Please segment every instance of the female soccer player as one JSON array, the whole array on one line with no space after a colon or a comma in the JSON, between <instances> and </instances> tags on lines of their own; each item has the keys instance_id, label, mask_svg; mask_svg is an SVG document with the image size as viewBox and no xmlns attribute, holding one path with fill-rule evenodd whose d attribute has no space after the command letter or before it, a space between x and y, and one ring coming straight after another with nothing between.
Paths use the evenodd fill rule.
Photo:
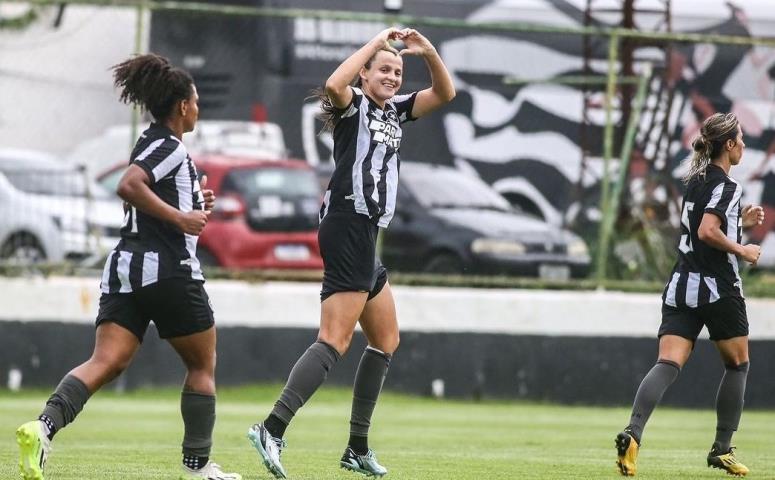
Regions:
<instances>
[{"instance_id":1,"label":"female soccer player","mask_svg":"<svg viewBox=\"0 0 775 480\"><path fill-rule=\"evenodd\" d=\"M17 429L22 479L41 480L51 441L56 433L74 420L92 394L119 375L129 364L139 347L150 321L154 321L160 336L168 340L188 368L180 401L184 425L182 479L241 480L240 474L222 472L218 465L209 460L215 417L215 384L214 379L216 336L213 316L196 252L197 240L216 201L212 190L202 190L194 165L181 140L184 133L192 131L198 118L198 95L191 75L171 65L166 59L153 53L131 58L113 67L115 86L121 89L120 100L140 106L151 113L155 120L139 138L131 154L130 165L119 184L118 193L125 202L125 220L121 230L121 239L108 258L103 272L94 351L90 359L65 375L37 420L26 423Z\"/></svg>"},{"instance_id":2,"label":"female soccer player","mask_svg":"<svg viewBox=\"0 0 775 480\"><path fill-rule=\"evenodd\" d=\"M294 416L324 381L328 372L348 349L357 321L361 326L369 342L355 375L349 442L340 463L341 467L364 474L381 476L387 473L368 446L367 437L371 419L392 355L400 342L394 303L385 268L375 256L378 228L387 228L394 213L399 170L399 150L402 137L402 124L426 115L452 100L455 94L452 80L434 46L416 30L390 28L381 32L342 63L327 80L320 102L329 126L333 125L335 168L320 211L319 243L324 263L324 276L321 294L321 317L318 338L297 361L273 410L264 421L251 427L248 436L268 470L278 478L287 478L280 460L284 432ZM402 55L421 55L429 69L432 85L424 90L405 95L397 95L404 74ZM399 53L388 44L392 40L402 40L406 48ZM357 87L349 86L357 78Z\"/></svg>"},{"instance_id":3,"label":"female soccer player","mask_svg":"<svg viewBox=\"0 0 775 480\"><path fill-rule=\"evenodd\" d=\"M644 427L663 394L676 378L689 357L702 326L706 326L726 368L716 398L717 420L716 437L707 458L708 466L722 469L733 475L747 475L748 469L736 459L730 442L740 420L749 363L748 348L748 323L737 257L754 265L760 257L760 246L752 244L741 245L741 227L751 227L764 221L763 209L758 206L739 207L743 188L729 176L730 167L740 164L745 146L739 122L734 115L717 113L706 119L701 128L701 134L693 143L694 154L690 170L684 179L687 184L683 200L678 259L663 294L662 321L659 331L659 350L657 363L644 378L636 394L629 425L616 437L617 465L622 475L633 476L636 472L636 461Z\"/></svg>"}]
</instances>

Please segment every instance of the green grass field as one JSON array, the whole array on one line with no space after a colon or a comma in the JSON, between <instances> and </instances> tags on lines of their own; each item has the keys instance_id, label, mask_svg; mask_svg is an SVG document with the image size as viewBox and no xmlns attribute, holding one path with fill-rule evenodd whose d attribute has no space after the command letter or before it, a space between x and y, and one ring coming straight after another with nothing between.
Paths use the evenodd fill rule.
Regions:
<instances>
[{"instance_id":1,"label":"green grass field","mask_svg":"<svg viewBox=\"0 0 775 480\"><path fill-rule=\"evenodd\" d=\"M425 480L520 479L617 479L613 438L626 421L629 413L627 408L596 408L499 402L439 401L386 393L376 409L370 442L389 471L387 479ZM47 469L47 480L177 479L182 426L179 416L177 391L151 389L122 395L102 391L91 400L76 422L57 435ZM657 409L647 430L639 462L639 479L709 479L726 477L725 473L705 467L705 456L714 436L715 414L712 410ZM289 446L282 456L290 479L357 479L361 476L338 469L338 461L347 440L350 396L347 390L325 388L301 411L286 435ZM270 479L244 436L250 424L266 415L281 387L220 389L213 459L231 471L239 471L245 479ZM0 480L18 478L14 432L17 425L39 414L48 392L0 393ZM745 411L740 431L735 438L740 459L751 469L750 478L773 478L775 463L771 445L775 411Z\"/></svg>"}]
</instances>

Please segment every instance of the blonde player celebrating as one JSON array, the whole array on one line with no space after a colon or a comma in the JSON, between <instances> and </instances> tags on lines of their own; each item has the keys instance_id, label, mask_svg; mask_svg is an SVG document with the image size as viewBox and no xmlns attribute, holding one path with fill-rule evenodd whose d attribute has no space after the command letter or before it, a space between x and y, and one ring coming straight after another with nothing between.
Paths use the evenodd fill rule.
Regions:
<instances>
[{"instance_id":1,"label":"blonde player celebrating","mask_svg":"<svg viewBox=\"0 0 775 480\"><path fill-rule=\"evenodd\" d=\"M387 228L394 214L399 173L399 151L402 138L402 125L430 113L450 101L456 94L449 74L434 46L416 30L390 28L381 32L342 63L327 80L320 102L328 128L333 127L335 168L320 213L319 243L324 263L324 276L321 294L321 318L318 338L297 361L273 410L264 421L251 427L248 436L268 470L278 478L287 478L280 457L285 430L299 409L305 404L327 377L327 373L348 349L356 324L360 323L368 342L355 375L349 442L339 464L343 468L369 475L382 476L388 472L377 460L367 441L371 418L392 356L399 344L399 333L393 297L385 268L376 257L378 228ZM403 55L418 55L424 59L431 76L431 86L421 91L399 95L404 73ZM387 43L392 40L402 40L406 48L399 53ZM350 85L357 78L356 87Z\"/></svg>"}]
</instances>

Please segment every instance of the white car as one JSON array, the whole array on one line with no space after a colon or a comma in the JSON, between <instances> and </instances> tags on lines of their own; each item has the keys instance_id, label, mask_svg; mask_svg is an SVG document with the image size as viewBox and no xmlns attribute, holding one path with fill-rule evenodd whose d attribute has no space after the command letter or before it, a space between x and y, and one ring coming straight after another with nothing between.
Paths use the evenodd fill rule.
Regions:
<instances>
[{"instance_id":1,"label":"white car","mask_svg":"<svg viewBox=\"0 0 775 480\"><path fill-rule=\"evenodd\" d=\"M91 265L101 260L118 242L120 229L123 219L122 203L88 178L84 169L64 162L53 156L37 151L2 149L0 153L0 262L13 264L56 263L68 260Z\"/></svg>"}]
</instances>

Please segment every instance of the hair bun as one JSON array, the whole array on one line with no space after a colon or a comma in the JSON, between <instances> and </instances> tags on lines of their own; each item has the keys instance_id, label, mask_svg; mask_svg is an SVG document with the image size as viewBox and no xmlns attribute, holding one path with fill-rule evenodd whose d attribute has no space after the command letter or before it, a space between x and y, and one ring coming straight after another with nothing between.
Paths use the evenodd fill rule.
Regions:
<instances>
[{"instance_id":1,"label":"hair bun","mask_svg":"<svg viewBox=\"0 0 775 480\"><path fill-rule=\"evenodd\" d=\"M707 146L707 141L704 135L702 135L698 137L692 142L692 147L694 151L699 152L703 152L706 150Z\"/></svg>"}]
</instances>

